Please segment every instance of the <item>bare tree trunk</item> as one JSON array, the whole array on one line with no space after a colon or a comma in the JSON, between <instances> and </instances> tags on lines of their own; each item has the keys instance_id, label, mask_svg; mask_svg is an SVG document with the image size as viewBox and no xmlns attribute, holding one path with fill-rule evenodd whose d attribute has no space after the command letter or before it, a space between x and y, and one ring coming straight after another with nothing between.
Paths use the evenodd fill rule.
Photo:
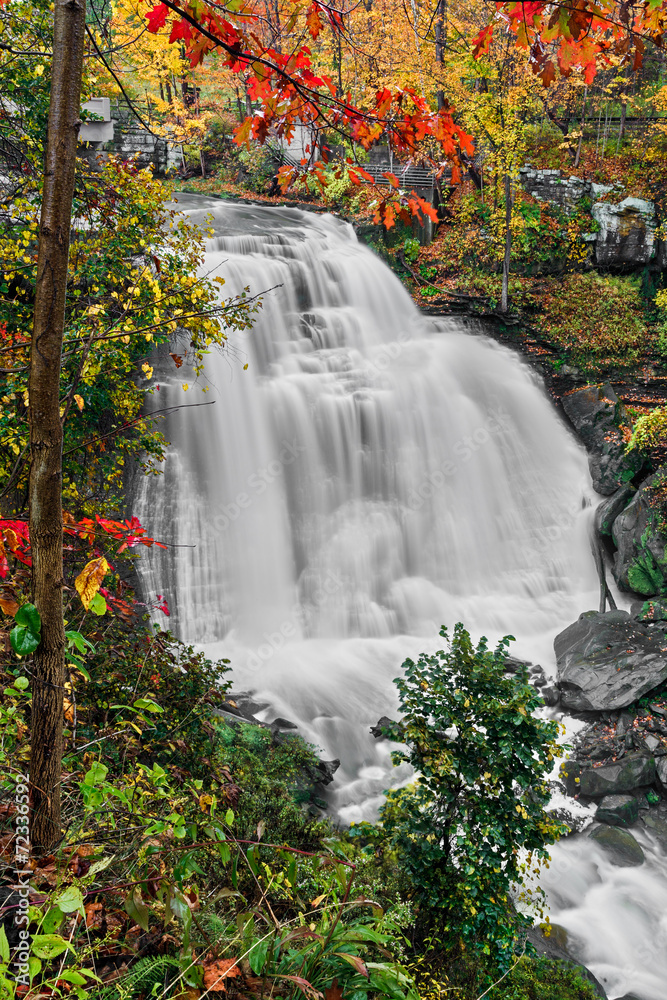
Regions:
<instances>
[{"instance_id":1,"label":"bare tree trunk","mask_svg":"<svg viewBox=\"0 0 667 1000\"><path fill-rule=\"evenodd\" d=\"M505 174L504 185L506 215L505 230L505 251L503 264L502 285L500 312L507 313L509 308L509 276L511 256L512 234L511 230L512 208L512 199L511 182L509 174Z\"/></svg>"},{"instance_id":2,"label":"bare tree trunk","mask_svg":"<svg viewBox=\"0 0 667 1000\"><path fill-rule=\"evenodd\" d=\"M436 61L440 66L444 65L447 45L448 24L447 15L447 0L438 0L436 13L435 36L435 53ZM441 88L437 90L437 99L438 109L442 109L445 103L444 92Z\"/></svg>"},{"instance_id":3,"label":"bare tree trunk","mask_svg":"<svg viewBox=\"0 0 667 1000\"><path fill-rule=\"evenodd\" d=\"M62 469L62 428L59 409L60 376L71 221L80 109L86 6L85 0L56 0L54 11L54 35L50 103L39 240L39 248L29 382L29 410L31 461L29 489L33 600L41 617L41 641L34 658L30 776L32 803L31 841L35 850L49 850L61 837L60 811L65 637L62 606L63 566Z\"/></svg>"},{"instance_id":4,"label":"bare tree trunk","mask_svg":"<svg viewBox=\"0 0 667 1000\"><path fill-rule=\"evenodd\" d=\"M582 109L580 124L580 134L574 164L575 170L579 166L582 148L585 123L585 115L587 96L587 85L585 85L583 98Z\"/></svg>"},{"instance_id":5,"label":"bare tree trunk","mask_svg":"<svg viewBox=\"0 0 667 1000\"><path fill-rule=\"evenodd\" d=\"M621 112L618 137L616 148L617 155L620 149L620 145L624 137L625 133L627 110L627 101L621 101Z\"/></svg>"}]
</instances>

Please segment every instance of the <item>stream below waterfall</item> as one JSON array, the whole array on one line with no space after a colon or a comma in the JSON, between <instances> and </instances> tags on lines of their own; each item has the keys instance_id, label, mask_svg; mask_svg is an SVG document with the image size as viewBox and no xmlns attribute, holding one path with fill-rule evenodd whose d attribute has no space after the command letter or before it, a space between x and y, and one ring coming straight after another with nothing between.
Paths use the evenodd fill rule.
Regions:
<instances>
[{"instance_id":1,"label":"stream below waterfall","mask_svg":"<svg viewBox=\"0 0 667 1000\"><path fill-rule=\"evenodd\" d=\"M253 692L256 701L297 724L304 737L341 762L330 792L330 808L344 823L375 816L385 788L407 777L391 767L388 744L372 740L368 728L396 708L395 678L405 657L440 647L439 628L461 620L475 638L516 635L511 652L555 672L553 637L583 611L597 606L598 584L588 538L595 502L584 451L556 412L536 374L515 354L458 321L424 318L392 271L357 241L352 227L331 216L181 195L178 206L200 224L212 212L214 235L209 241L204 270L225 277L224 294L265 292L253 331L230 334L231 350L210 355L199 383L216 405L179 411L165 423L169 447L162 477L141 480L134 508L150 534L177 547L149 551L139 566L146 595L166 595L174 634L232 662L235 688ZM555 846L551 868L543 876L552 921L568 929L570 950L603 982L611 999L632 991L641 1000L666 1000L667 988L667 858L646 834L638 834L648 858L640 868L615 868L584 833ZM172 366L161 371L155 408L200 400L195 385L184 400L182 383L193 379Z\"/></svg>"}]
</instances>

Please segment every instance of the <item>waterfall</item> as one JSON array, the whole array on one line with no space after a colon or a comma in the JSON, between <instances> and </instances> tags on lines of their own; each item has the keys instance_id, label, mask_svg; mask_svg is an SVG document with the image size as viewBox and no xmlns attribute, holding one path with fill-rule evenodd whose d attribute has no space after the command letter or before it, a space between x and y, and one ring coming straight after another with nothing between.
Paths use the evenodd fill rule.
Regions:
<instances>
[{"instance_id":1,"label":"waterfall","mask_svg":"<svg viewBox=\"0 0 667 1000\"><path fill-rule=\"evenodd\" d=\"M204 647L211 657L230 657L237 687L253 691L257 701L297 723L305 737L341 762L330 804L344 822L373 816L389 783L405 777L392 771L387 744L372 742L367 728L396 707L393 680L406 656L437 648L439 626L462 621L475 638L485 633L493 643L506 632L518 637L513 650L553 671L552 637L585 610L597 606L597 583L588 537L594 498L583 450L557 415L539 379L517 355L457 321L422 317L397 277L371 251L357 242L352 227L329 215L179 196L180 206L201 224L210 211L214 222L203 271L225 277L224 296L249 288L264 301L252 331L230 334L231 349L210 354L200 384L192 386L192 373L163 368L155 408L202 399L215 405L179 410L165 425L170 444L163 476L142 481L134 508L151 535L173 546L144 555L139 566L145 591L167 596L173 632ZM596 972L596 945L588 940L581 948ZM609 981L622 981L605 958L599 957ZM569 906L584 912L584 890ZM649 983L642 1000L660 1000Z\"/></svg>"}]
</instances>

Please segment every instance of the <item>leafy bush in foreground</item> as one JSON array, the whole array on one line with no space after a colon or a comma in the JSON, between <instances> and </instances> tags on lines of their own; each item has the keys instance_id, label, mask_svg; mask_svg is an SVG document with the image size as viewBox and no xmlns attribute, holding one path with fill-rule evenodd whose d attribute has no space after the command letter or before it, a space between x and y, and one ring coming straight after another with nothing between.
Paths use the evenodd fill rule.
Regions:
<instances>
[{"instance_id":1,"label":"leafy bush in foreground","mask_svg":"<svg viewBox=\"0 0 667 1000\"><path fill-rule=\"evenodd\" d=\"M451 635L443 628L447 649L404 662L404 675L396 680L404 719L386 726L383 734L406 746L393 752L394 763L408 762L419 775L413 785L388 792L377 829L363 823L357 830L381 850L389 853L410 883L409 893L417 909L417 934L427 947L441 951L450 964L465 953L467 964L474 955L506 968L522 929L533 921L517 912L509 893L547 857L546 846L557 838L561 829L544 810L550 797L546 779L557 751L558 724L532 715L541 702L523 670L510 677L506 672L508 636L491 653L483 638L476 647L460 623Z\"/></svg>"}]
</instances>

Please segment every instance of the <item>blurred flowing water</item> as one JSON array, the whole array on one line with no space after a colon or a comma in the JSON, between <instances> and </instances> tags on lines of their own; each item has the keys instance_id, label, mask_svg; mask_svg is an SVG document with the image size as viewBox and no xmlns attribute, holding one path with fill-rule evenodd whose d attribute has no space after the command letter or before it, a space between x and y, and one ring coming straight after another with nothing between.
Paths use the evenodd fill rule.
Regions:
<instances>
[{"instance_id":1,"label":"blurred flowing water","mask_svg":"<svg viewBox=\"0 0 667 1000\"><path fill-rule=\"evenodd\" d=\"M552 637L584 610L597 605L597 582L588 539L593 495L584 452L557 415L536 375L515 354L456 321L425 319L391 270L356 240L353 228L330 216L179 195L179 206L201 225L212 212L214 235L209 241L204 271L225 277L224 294L267 291L252 332L230 334L233 349L207 357L204 400L215 405L179 411L165 425L170 447L162 477L142 480L135 510L151 534L176 546L144 555L139 566L145 592L166 594L174 633L233 663L235 685L293 722L328 757L341 758L330 805L344 822L375 816L384 788L406 777L392 770L387 744L373 742L368 727L397 706L392 681L406 656L439 648L438 628L461 620L475 637L517 636L512 651L553 671ZM659 948L632 963L626 920L637 930L655 932L657 885L667 909L664 859L651 856L651 869L610 869L590 842L576 837L554 851L560 868L553 919L571 928L582 958L610 985L610 997L633 988L643 1000L665 1000L667 959ZM155 397L156 408L193 401L197 388L185 393L172 362ZM654 886L643 905L647 879Z\"/></svg>"}]
</instances>

